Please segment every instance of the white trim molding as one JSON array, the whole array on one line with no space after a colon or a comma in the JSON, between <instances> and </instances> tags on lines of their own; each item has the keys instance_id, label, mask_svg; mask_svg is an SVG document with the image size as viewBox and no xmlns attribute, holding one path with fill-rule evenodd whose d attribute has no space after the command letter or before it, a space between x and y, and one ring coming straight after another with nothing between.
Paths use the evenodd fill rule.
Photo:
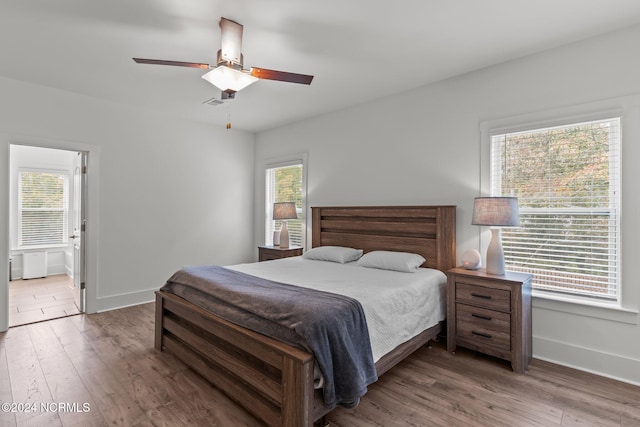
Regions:
<instances>
[{"instance_id":1,"label":"white trim molding","mask_svg":"<svg viewBox=\"0 0 640 427\"><path fill-rule=\"evenodd\" d=\"M533 357L539 359L580 370L628 383L640 386L640 360L626 356L609 353L603 351L570 344L565 342L561 342L550 339L534 336L533 339Z\"/></svg>"},{"instance_id":2,"label":"white trim molding","mask_svg":"<svg viewBox=\"0 0 640 427\"><path fill-rule=\"evenodd\" d=\"M99 297L96 302L97 312L102 312L149 303L155 301L155 291L159 290L157 288L147 290L121 294L105 297Z\"/></svg>"}]
</instances>

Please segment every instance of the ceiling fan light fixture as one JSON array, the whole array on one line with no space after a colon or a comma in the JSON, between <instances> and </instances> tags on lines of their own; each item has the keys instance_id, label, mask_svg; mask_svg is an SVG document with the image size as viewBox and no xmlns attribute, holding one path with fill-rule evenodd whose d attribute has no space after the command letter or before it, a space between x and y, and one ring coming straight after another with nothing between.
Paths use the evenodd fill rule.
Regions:
<instances>
[{"instance_id":1,"label":"ceiling fan light fixture","mask_svg":"<svg viewBox=\"0 0 640 427\"><path fill-rule=\"evenodd\" d=\"M238 91L259 80L259 79L236 69L225 66L218 66L201 77L206 80L218 88L222 91Z\"/></svg>"}]
</instances>

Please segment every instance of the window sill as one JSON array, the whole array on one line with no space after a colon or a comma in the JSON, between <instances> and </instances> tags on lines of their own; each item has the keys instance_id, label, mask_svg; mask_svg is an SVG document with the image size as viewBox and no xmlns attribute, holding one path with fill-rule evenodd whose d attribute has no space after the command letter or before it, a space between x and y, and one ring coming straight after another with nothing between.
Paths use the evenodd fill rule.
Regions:
<instances>
[{"instance_id":1,"label":"window sill","mask_svg":"<svg viewBox=\"0 0 640 427\"><path fill-rule=\"evenodd\" d=\"M54 245L37 245L25 247L21 247L13 248L12 247L11 252L16 253L14 252L21 253L35 251L51 249L61 249L69 247L69 244L56 244Z\"/></svg>"},{"instance_id":2,"label":"window sill","mask_svg":"<svg viewBox=\"0 0 640 427\"><path fill-rule=\"evenodd\" d=\"M534 308L538 308L590 317L597 318L635 325L640 324L640 313L636 310L632 310L621 307L619 303L615 302L605 302L582 299L549 293L544 291L534 290L532 293L533 300L532 304Z\"/></svg>"}]
</instances>

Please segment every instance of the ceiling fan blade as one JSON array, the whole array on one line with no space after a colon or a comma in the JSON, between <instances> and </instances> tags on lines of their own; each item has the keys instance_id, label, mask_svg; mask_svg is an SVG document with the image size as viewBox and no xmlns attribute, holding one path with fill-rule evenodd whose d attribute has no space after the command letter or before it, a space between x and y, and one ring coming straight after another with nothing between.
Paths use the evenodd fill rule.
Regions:
<instances>
[{"instance_id":1,"label":"ceiling fan blade","mask_svg":"<svg viewBox=\"0 0 640 427\"><path fill-rule=\"evenodd\" d=\"M252 67L250 71L250 74L255 77L262 79L275 80L279 81L303 84L309 85L312 81L314 76L280 71L266 69L262 68Z\"/></svg>"},{"instance_id":2,"label":"ceiling fan blade","mask_svg":"<svg viewBox=\"0 0 640 427\"><path fill-rule=\"evenodd\" d=\"M242 67L242 43L243 25L231 20L222 17L220 21L221 35L221 40L220 59L226 62L238 65L238 66Z\"/></svg>"},{"instance_id":3,"label":"ceiling fan blade","mask_svg":"<svg viewBox=\"0 0 640 427\"><path fill-rule=\"evenodd\" d=\"M138 58L132 58L136 63L158 65L179 66L186 67L203 69L207 69L211 68L209 64L189 62L174 61L168 60L161 60Z\"/></svg>"}]
</instances>

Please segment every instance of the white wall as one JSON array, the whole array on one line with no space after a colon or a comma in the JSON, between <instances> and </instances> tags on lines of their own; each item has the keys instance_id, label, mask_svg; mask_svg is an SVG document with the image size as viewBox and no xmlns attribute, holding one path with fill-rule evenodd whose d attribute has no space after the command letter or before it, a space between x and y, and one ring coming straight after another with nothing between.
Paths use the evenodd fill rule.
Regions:
<instances>
[{"instance_id":1,"label":"white wall","mask_svg":"<svg viewBox=\"0 0 640 427\"><path fill-rule=\"evenodd\" d=\"M0 258L8 261L9 231L8 208L9 170L9 144L14 143L89 151L89 252L87 307L89 313L152 300L154 290L158 289L174 271L185 265L212 263L226 264L250 261L254 258L253 235L253 157L254 135L240 131L221 129L199 123L178 120L107 102L0 77L0 201ZM7 291L8 265L4 260L0 265L0 330L7 328Z\"/></svg>"},{"instance_id":2,"label":"white wall","mask_svg":"<svg viewBox=\"0 0 640 427\"><path fill-rule=\"evenodd\" d=\"M630 29L499 65L360 106L258 134L256 138L256 185L255 242L262 243L262 201L263 175L259 167L265 159L301 152L308 152L308 206L365 204L457 204L457 243L458 257L469 248L481 249L479 228L470 224L473 198L479 194L482 159L479 128L482 122L585 104L640 93L640 57L637 53L640 27ZM638 138L623 140L623 153L628 155L623 166L623 214L626 218L622 244L624 310L588 307L534 298L533 320L534 356L640 384L640 327L637 322L640 303L640 283L635 257L640 251L638 220L640 214L638 184Z\"/></svg>"}]
</instances>

